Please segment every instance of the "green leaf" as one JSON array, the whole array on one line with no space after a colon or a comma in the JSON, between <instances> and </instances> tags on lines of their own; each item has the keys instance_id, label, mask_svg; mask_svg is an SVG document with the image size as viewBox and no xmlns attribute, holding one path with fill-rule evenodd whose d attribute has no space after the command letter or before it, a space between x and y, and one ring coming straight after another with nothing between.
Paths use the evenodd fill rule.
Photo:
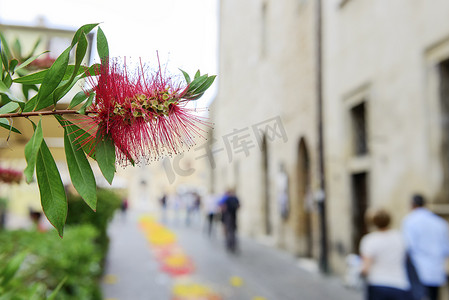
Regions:
<instances>
[{"instance_id":1,"label":"green leaf","mask_svg":"<svg viewBox=\"0 0 449 300\"><path fill-rule=\"evenodd\" d=\"M49 106L44 102L46 98L48 98L54 91L62 80L66 71L69 60L70 53L71 47L68 47L56 60L53 64L48 70L48 72L45 77L39 90L37 100L36 107L35 105L34 110L39 110Z\"/></svg>"},{"instance_id":2,"label":"green leaf","mask_svg":"<svg viewBox=\"0 0 449 300\"><path fill-rule=\"evenodd\" d=\"M71 81L61 81L60 85L58 87L52 95L53 101L58 101L69 92L81 77L81 75L75 77L75 80ZM50 103L49 100L48 103Z\"/></svg>"},{"instance_id":3,"label":"green leaf","mask_svg":"<svg viewBox=\"0 0 449 300\"><path fill-rule=\"evenodd\" d=\"M68 105L68 109L70 109L80 104L85 100L88 98L88 97L84 91L80 91L73 97L71 102L69 106Z\"/></svg>"},{"instance_id":4,"label":"green leaf","mask_svg":"<svg viewBox=\"0 0 449 300\"><path fill-rule=\"evenodd\" d=\"M91 104L92 106L92 104L95 94L93 94L93 93L89 95L88 99L84 104L78 111L78 113L83 114L83 116L86 112L86 110Z\"/></svg>"},{"instance_id":5,"label":"green leaf","mask_svg":"<svg viewBox=\"0 0 449 300\"><path fill-rule=\"evenodd\" d=\"M194 90L200 86L207 80L208 76L207 74L206 74L199 77L195 77L195 78L191 83L189 89L189 91L193 91Z\"/></svg>"},{"instance_id":6,"label":"green leaf","mask_svg":"<svg viewBox=\"0 0 449 300\"><path fill-rule=\"evenodd\" d=\"M109 49L107 40L105 35L101 28L99 26L97 33L97 51L102 62L105 60L107 60L109 57Z\"/></svg>"},{"instance_id":7,"label":"green leaf","mask_svg":"<svg viewBox=\"0 0 449 300\"><path fill-rule=\"evenodd\" d=\"M21 57L22 55L22 50L20 42L18 38L16 38L13 45L12 44L12 49L14 53L15 57Z\"/></svg>"},{"instance_id":8,"label":"green leaf","mask_svg":"<svg viewBox=\"0 0 449 300\"><path fill-rule=\"evenodd\" d=\"M95 138L90 134L78 126L74 124L68 120L63 119L61 116L55 115L56 119L60 122L64 121L63 122L67 125L64 126L70 126L72 128L71 135L73 135L75 143L80 147L77 148L82 148L86 154L95 160Z\"/></svg>"},{"instance_id":9,"label":"green leaf","mask_svg":"<svg viewBox=\"0 0 449 300\"><path fill-rule=\"evenodd\" d=\"M19 107L18 103L14 102L10 102L0 107L0 114L4 114L12 112L18 109Z\"/></svg>"},{"instance_id":10,"label":"green leaf","mask_svg":"<svg viewBox=\"0 0 449 300\"><path fill-rule=\"evenodd\" d=\"M12 81L16 83L27 84L41 84L43 81L45 77L48 72L48 69L44 70L42 70L28 75L17 78L16 78Z\"/></svg>"},{"instance_id":11,"label":"green leaf","mask_svg":"<svg viewBox=\"0 0 449 300\"><path fill-rule=\"evenodd\" d=\"M190 84L191 80L190 77L187 72L183 71L184 70L179 69L183 74L187 84Z\"/></svg>"},{"instance_id":12,"label":"green leaf","mask_svg":"<svg viewBox=\"0 0 449 300\"><path fill-rule=\"evenodd\" d=\"M6 128L7 129L11 131L16 133L21 134L21 132L17 129L11 125L10 124L8 120L9 119L4 118L0 118L0 127Z\"/></svg>"},{"instance_id":13,"label":"green leaf","mask_svg":"<svg viewBox=\"0 0 449 300\"><path fill-rule=\"evenodd\" d=\"M96 153L96 157L98 165L103 175L107 181L111 184L116 170L115 167L115 161L116 157L115 154L115 146L112 140L109 135L102 135L101 130L98 130L96 138L97 142L96 149L95 148Z\"/></svg>"},{"instance_id":14,"label":"green leaf","mask_svg":"<svg viewBox=\"0 0 449 300\"><path fill-rule=\"evenodd\" d=\"M42 55L49 52L50 51L45 51L41 53L32 57L31 57L18 66L16 70L17 71L24 68L30 64L32 62L38 58Z\"/></svg>"},{"instance_id":15,"label":"green leaf","mask_svg":"<svg viewBox=\"0 0 449 300\"><path fill-rule=\"evenodd\" d=\"M14 74L16 66L17 66L18 62L18 60L16 59L12 59L10 62L9 67L9 71L13 74Z\"/></svg>"},{"instance_id":16,"label":"green leaf","mask_svg":"<svg viewBox=\"0 0 449 300\"><path fill-rule=\"evenodd\" d=\"M2 64L3 62L4 70L9 70L9 66L8 62L10 57L11 57L11 52L9 48L8 44L3 34L0 31L1 49L0 53Z\"/></svg>"},{"instance_id":17,"label":"green leaf","mask_svg":"<svg viewBox=\"0 0 449 300\"><path fill-rule=\"evenodd\" d=\"M196 78L200 77L200 70L197 70L197 71L194 76L194 79L198 79Z\"/></svg>"},{"instance_id":18,"label":"green leaf","mask_svg":"<svg viewBox=\"0 0 449 300\"><path fill-rule=\"evenodd\" d=\"M38 87L36 85L22 84L22 92L26 100L27 99L29 98L29 91L33 90L37 92L38 92Z\"/></svg>"},{"instance_id":19,"label":"green leaf","mask_svg":"<svg viewBox=\"0 0 449 300\"><path fill-rule=\"evenodd\" d=\"M68 277L69 276L65 276L63 280L61 280L61 281L58 285L55 290L52 291L52 292L47 299L48 300L54 300L64 284L67 281Z\"/></svg>"},{"instance_id":20,"label":"green leaf","mask_svg":"<svg viewBox=\"0 0 449 300\"><path fill-rule=\"evenodd\" d=\"M3 286L7 284L15 275L19 269L25 258L27 254L26 252L22 252L18 254L17 254L10 260L8 262L2 269L1 274L0 272L1 281L1 285Z\"/></svg>"},{"instance_id":21,"label":"green leaf","mask_svg":"<svg viewBox=\"0 0 449 300\"><path fill-rule=\"evenodd\" d=\"M26 178L27 183L33 182L32 181L38 153L42 143L43 139L43 133L41 123L41 119L36 127L33 122L34 129L34 133L28 142L25 147L25 158L27 162L27 166L24 171L24 174Z\"/></svg>"},{"instance_id":22,"label":"green leaf","mask_svg":"<svg viewBox=\"0 0 449 300\"><path fill-rule=\"evenodd\" d=\"M87 35L90 31L96 27L100 23L95 23L91 24L86 24L80 27L76 32L72 40L71 47L72 49L78 41L79 40L79 36L84 33L85 34Z\"/></svg>"},{"instance_id":23,"label":"green leaf","mask_svg":"<svg viewBox=\"0 0 449 300\"><path fill-rule=\"evenodd\" d=\"M36 41L28 56L26 57L32 57L37 48L41 42L42 40L40 36Z\"/></svg>"},{"instance_id":24,"label":"green leaf","mask_svg":"<svg viewBox=\"0 0 449 300\"><path fill-rule=\"evenodd\" d=\"M11 101L16 102L24 102L24 101L19 99L13 95L9 88L7 87L3 81L0 81L0 94L2 94L8 97Z\"/></svg>"},{"instance_id":25,"label":"green leaf","mask_svg":"<svg viewBox=\"0 0 449 300\"><path fill-rule=\"evenodd\" d=\"M39 71L25 76L14 79L13 82L17 83L28 84L42 84L49 70L50 69L46 69L46 70ZM100 64L95 64L88 68L83 66L78 70L77 75L79 75L83 74L82 78L84 78L93 75L91 74L95 74L95 70L99 68ZM75 67L74 65L68 65L66 71L62 80L66 80L70 78L72 75L73 71Z\"/></svg>"},{"instance_id":26,"label":"green leaf","mask_svg":"<svg viewBox=\"0 0 449 300\"><path fill-rule=\"evenodd\" d=\"M21 110L24 112L29 112L33 110L36 105L37 99L37 94L30 99L30 100L25 103L25 107Z\"/></svg>"},{"instance_id":27,"label":"green leaf","mask_svg":"<svg viewBox=\"0 0 449 300\"><path fill-rule=\"evenodd\" d=\"M191 94L183 97L184 99L191 100L191 101L196 100L200 98L204 95L204 93L201 93L197 94L193 94L193 95Z\"/></svg>"},{"instance_id":28,"label":"green leaf","mask_svg":"<svg viewBox=\"0 0 449 300\"><path fill-rule=\"evenodd\" d=\"M37 155L36 168L36 172L40 193L42 206L44 213L49 221L57 230L59 234L62 238L64 225L67 217L68 206L64 187L57 167L52 155L45 142L43 141Z\"/></svg>"},{"instance_id":29,"label":"green leaf","mask_svg":"<svg viewBox=\"0 0 449 300\"><path fill-rule=\"evenodd\" d=\"M3 82L6 86L6 87L10 88L12 84L13 80L12 82L12 78L10 72L8 71L3 81Z\"/></svg>"},{"instance_id":30,"label":"green leaf","mask_svg":"<svg viewBox=\"0 0 449 300\"><path fill-rule=\"evenodd\" d=\"M214 76L210 76L206 78L206 79L200 86L196 88L192 91L191 92L195 94L202 93L203 93L211 86L214 81L216 77L215 74Z\"/></svg>"},{"instance_id":31,"label":"green leaf","mask_svg":"<svg viewBox=\"0 0 449 300\"><path fill-rule=\"evenodd\" d=\"M80 195L92 210L96 211L97 200L96 191L96 183L94 175L90 165L81 146L77 146L76 136L74 133L75 129L63 120L58 118L58 120L64 128L64 145L68 167L72 183Z\"/></svg>"},{"instance_id":32,"label":"green leaf","mask_svg":"<svg viewBox=\"0 0 449 300\"><path fill-rule=\"evenodd\" d=\"M100 71L101 64L94 64L88 68L86 68L83 70L83 74L82 78L88 77L91 76L96 76L98 72L99 69Z\"/></svg>"},{"instance_id":33,"label":"green leaf","mask_svg":"<svg viewBox=\"0 0 449 300\"><path fill-rule=\"evenodd\" d=\"M77 75L80 68L80 66L86 54L88 45L87 39L85 34L83 33L79 35L79 39L77 44L75 58L75 64L74 69L70 78L64 85L56 90L54 96L54 101L56 102L60 99L72 88L75 83L73 81Z\"/></svg>"}]
</instances>

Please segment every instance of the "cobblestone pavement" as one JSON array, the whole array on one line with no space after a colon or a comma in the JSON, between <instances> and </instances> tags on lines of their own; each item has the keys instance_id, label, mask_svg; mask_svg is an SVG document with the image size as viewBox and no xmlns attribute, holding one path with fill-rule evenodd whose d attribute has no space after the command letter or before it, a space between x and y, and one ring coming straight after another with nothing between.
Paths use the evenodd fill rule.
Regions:
<instances>
[{"instance_id":1,"label":"cobblestone pavement","mask_svg":"<svg viewBox=\"0 0 449 300\"><path fill-rule=\"evenodd\" d=\"M132 213L124 217L119 215L115 218L110 227L111 244L102 285L105 300L130 300L150 299L155 300L298 300L314 300L335 299L354 300L362 298L360 293L343 287L341 280L334 277L324 276L317 272L309 271L300 266L297 260L289 254L271 247L267 247L249 239L240 239L240 250L238 254L230 254L225 251L219 228L211 238L204 233L200 220L193 220L188 228L182 221L162 223L148 215Z\"/></svg>"}]
</instances>

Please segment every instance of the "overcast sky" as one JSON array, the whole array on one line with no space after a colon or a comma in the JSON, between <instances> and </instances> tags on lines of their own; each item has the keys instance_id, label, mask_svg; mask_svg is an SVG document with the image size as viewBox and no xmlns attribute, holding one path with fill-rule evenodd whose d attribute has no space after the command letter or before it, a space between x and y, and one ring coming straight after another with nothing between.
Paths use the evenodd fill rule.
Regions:
<instances>
[{"instance_id":1,"label":"overcast sky","mask_svg":"<svg viewBox=\"0 0 449 300\"><path fill-rule=\"evenodd\" d=\"M145 61L155 62L157 50L162 63L168 63L168 68L176 72L179 67L193 74L198 68L204 73L217 74L217 44L218 0L212 0L79 0L75 1L61 0L22 0L16 1L0 0L0 23L12 24L36 25L39 18L44 16L47 26L75 29L86 23L95 23L102 22L101 26L108 39L111 56L125 56L133 58L141 58ZM204 101L210 101L218 84L214 83L214 89L205 94Z\"/></svg>"}]
</instances>

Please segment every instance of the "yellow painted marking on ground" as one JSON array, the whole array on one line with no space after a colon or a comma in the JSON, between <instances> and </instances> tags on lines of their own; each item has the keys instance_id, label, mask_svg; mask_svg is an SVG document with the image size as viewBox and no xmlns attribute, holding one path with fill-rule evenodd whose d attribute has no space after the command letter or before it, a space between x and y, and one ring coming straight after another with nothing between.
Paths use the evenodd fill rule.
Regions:
<instances>
[{"instance_id":1,"label":"yellow painted marking on ground","mask_svg":"<svg viewBox=\"0 0 449 300\"><path fill-rule=\"evenodd\" d=\"M184 298L186 298L191 299L188 297L204 297L200 299L209 299L205 297L208 297L215 296L214 292L211 289L204 285L193 283L186 283L178 284L180 283L176 284L175 284L172 290L174 296Z\"/></svg>"},{"instance_id":2,"label":"yellow painted marking on ground","mask_svg":"<svg viewBox=\"0 0 449 300\"><path fill-rule=\"evenodd\" d=\"M174 267L178 267L186 265L189 262L187 257L183 254L173 254L164 259L165 263L169 266Z\"/></svg>"},{"instance_id":3,"label":"yellow painted marking on ground","mask_svg":"<svg viewBox=\"0 0 449 300\"><path fill-rule=\"evenodd\" d=\"M116 275L112 274L109 274L105 275L103 279L104 283L112 285L116 284L118 280L118 277Z\"/></svg>"},{"instance_id":4,"label":"yellow painted marking on ground","mask_svg":"<svg viewBox=\"0 0 449 300\"><path fill-rule=\"evenodd\" d=\"M266 300L266 298L258 296L254 297L253 296L252 300Z\"/></svg>"},{"instance_id":5,"label":"yellow painted marking on ground","mask_svg":"<svg viewBox=\"0 0 449 300\"><path fill-rule=\"evenodd\" d=\"M236 276L232 276L230 279L230 284L235 287L239 287L243 285L243 281L241 277Z\"/></svg>"},{"instance_id":6,"label":"yellow painted marking on ground","mask_svg":"<svg viewBox=\"0 0 449 300\"><path fill-rule=\"evenodd\" d=\"M154 246L163 246L172 244L176 242L176 235L171 231L155 221L154 218L146 217L142 217L140 220L140 225L146 234L146 237L150 244Z\"/></svg>"}]
</instances>

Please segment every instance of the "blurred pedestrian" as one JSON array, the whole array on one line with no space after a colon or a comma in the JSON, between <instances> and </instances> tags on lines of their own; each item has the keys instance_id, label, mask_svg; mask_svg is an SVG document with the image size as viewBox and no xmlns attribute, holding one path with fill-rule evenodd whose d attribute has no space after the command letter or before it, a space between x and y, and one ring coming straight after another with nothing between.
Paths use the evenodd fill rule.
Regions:
<instances>
[{"instance_id":1,"label":"blurred pedestrian","mask_svg":"<svg viewBox=\"0 0 449 300\"><path fill-rule=\"evenodd\" d=\"M159 200L159 202L161 210L161 217L162 223L166 223L167 221L167 194L166 196L165 192Z\"/></svg>"},{"instance_id":2,"label":"blurred pedestrian","mask_svg":"<svg viewBox=\"0 0 449 300\"><path fill-rule=\"evenodd\" d=\"M208 196L207 196L205 200L205 210L206 224L205 228L209 237L211 237L213 233L214 229L214 223L216 219L216 217L219 211L218 210L218 203L217 196L212 194Z\"/></svg>"},{"instance_id":3,"label":"blurred pedestrian","mask_svg":"<svg viewBox=\"0 0 449 300\"><path fill-rule=\"evenodd\" d=\"M396 300L410 300L409 290L410 286L407 276L405 266L406 251L405 242L400 232L389 227L391 220L390 214L385 209L378 209L371 214L367 214L367 222L375 227L376 231L369 233L362 238L360 245L360 252L362 259L362 274L366 279L367 286L366 294L368 300L379 300L383 299Z\"/></svg>"},{"instance_id":4,"label":"blurred pedestrian","mask_svg":"<svg viewBox=\"0 0 449 300\"><path fill-rule=\"evenodd\" d=\"M200 223L201 221L201 216L202 198L199 192L196 191L192 193L193 201L192 209L191 213L191 217L194 223Z\"/></svg>"},{"instance_id":5,"label":"blurred pedestrian","mask_svg":"<svg viewBox=\"0 0 449 300\"><path fill-rule=\"evenodd\" d=\"M122 201L121 206L121 210L124 215L127 212L128 208L128 199L126 198Z\"/></svg>"},{"instance_id":6,"label":"blurred pedestrian","mask_svg":"<svg viewBox=\"0 0 449 300\"><path fill-rule=\"evenodd\" d=\"M448 223L442 218L425 208L425 200L423 196L419 194L415 194L412 198L411 204L412 210L403 222L403 231L406 241L408 252L415 268L419 279L424 286L428 299L433 300L438 299L439 291L439 287L446 283L446 273L445 266L446 260L449 255L449 236Z\"/></svg>"},{"instance_id":7,"label":"blurred pedestrian","mask_svg":"<svg viewBox=\"0 0 449 300\"><path fill-rule=\"evenodd\" d=\"M126 219L126 215L128 208L129 204L128 206L128 199L126 198L122 200L120 208L121 212L121 217L124 221Z\"/></svg>"},{"instance_id":8,"label":"blurred pedestrian","mask_svg":"<svg viewBox=\"0 0 449 300\"><path fill-rule=\"evenodd\" d=\"M240 206L240 202L235 193L234 189L228 189L224 196L220 201L220 205L222 214L222 220L224 225L226 249L231 252L235 252L238 250L237 231L237 213Z\"/></svg>"}]
</instances>

